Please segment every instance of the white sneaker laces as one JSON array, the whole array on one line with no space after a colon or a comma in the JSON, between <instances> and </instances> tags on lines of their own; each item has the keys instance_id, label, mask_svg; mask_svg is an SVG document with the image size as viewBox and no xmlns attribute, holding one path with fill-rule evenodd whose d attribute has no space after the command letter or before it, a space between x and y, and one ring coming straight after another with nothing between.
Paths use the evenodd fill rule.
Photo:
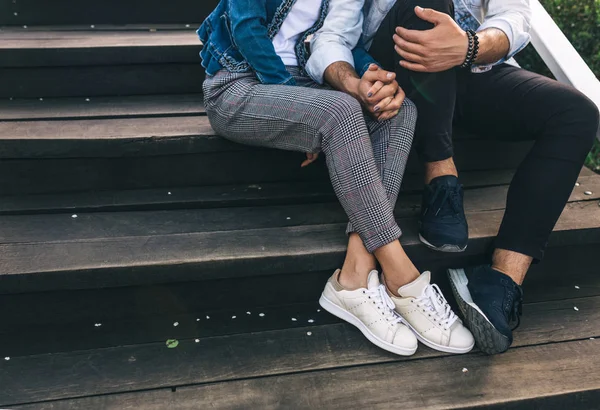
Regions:
<instances>
[{"instance_id":1,"label":"white sneaker laces","mask_svg":"<svg viewBox=\"0 0 600 410\"><path fill-rule=\"evenodd\" d=\"M393 301L388 294L386 288L384 284L380 284L377 288L365 290L363 291L372 301L376 306L382 313L387 322L394 324L398 323L403 321L402 317L395 311L395 305Z\"/></svg>"},{"instance_id":2,"label":"white sneaker laces","mask_svg":"<svg viewBox=\"0 0 600 410\"><path fill-rule=\"evenodd\" d=\"M426 286L422 296L416 298L417 306L429 310L434 316L434 320L441 324L447 330L458 318L456 314L452 310L450 306L439 288L436 284Z\"/></svg>"}]
</instances>

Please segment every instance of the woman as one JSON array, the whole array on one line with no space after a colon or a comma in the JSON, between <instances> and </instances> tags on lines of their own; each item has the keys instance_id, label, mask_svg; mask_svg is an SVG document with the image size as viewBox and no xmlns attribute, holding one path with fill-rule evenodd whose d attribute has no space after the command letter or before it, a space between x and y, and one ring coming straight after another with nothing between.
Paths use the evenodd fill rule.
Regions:
<instances>
[{"instance_id":1,"label":"woman","mask_svg":"<svg viewBox=\"0 0 600 410\"><path fill-rule=\"evenodd\" d=\"M358 327L369 340L381 348L397 354L410 355L416 351L418 339L436 349L457 353L468 352L473 346L473 338L451 310L438 288L430 283L430 273L420 274L400 246L401 231L394 218L393 212L412 142L416 119L416 109L410 101L404 101L393 75L372 64L361 79L343 59L355 48L361 33L362 1L334 0L283 0L251 1L223 0L197 31L204 45L201 55L207 75L203 88L208 117L215 131L229 140L244 144L304 152L308 155L303 167L314 161L320 152L324 152L333 188L350 220L348 249L344 265L328 280L320 302L326 310ZM310 65L323 67L325 79L344 93L319 84L305 72ZM311 55L306 51L305 40L313 34ZM384 284L375 269L378 261L382 267ZM363 107L370 111L370 115L364 115Z\"/></svg>"}]
</instances>

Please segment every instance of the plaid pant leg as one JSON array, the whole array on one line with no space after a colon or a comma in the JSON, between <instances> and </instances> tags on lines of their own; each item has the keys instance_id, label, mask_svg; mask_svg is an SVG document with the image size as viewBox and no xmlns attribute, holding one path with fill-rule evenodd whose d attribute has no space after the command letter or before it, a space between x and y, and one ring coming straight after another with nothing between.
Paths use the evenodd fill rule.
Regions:
<instances>
[{"instance_id":1,"label":"plaid pant leg","mask_svg":"<svg viewBox=\"0 0 600 410\"><path fill-rule=\"evenodd\" d=\"M364 117L371 137L374 155L391 207L394 208L397 200L412 144L417 116L416 106L410 100L405 100L398 115L387 121L377 121L369 116ZM355 232L352 223L348 223L347 234Z\"/></svg>"},{"instance_id":2,"label":"plaid pant leg","mask_svg":"<svg viewBox=\"0 0 600 410\"><path fill-rule=\"evenodd\" d=\"M324 152L333 188L350 221L370 252L399 238L402 232L395 221L392 208L377 165L367 125L360 105L357 100L344 93L311 86L297 87L260 84L252 75L222 72L206 80L204 84L206 110L214 130L224 137L238 143L305 152Z\"/></svg>"}]
</instances>

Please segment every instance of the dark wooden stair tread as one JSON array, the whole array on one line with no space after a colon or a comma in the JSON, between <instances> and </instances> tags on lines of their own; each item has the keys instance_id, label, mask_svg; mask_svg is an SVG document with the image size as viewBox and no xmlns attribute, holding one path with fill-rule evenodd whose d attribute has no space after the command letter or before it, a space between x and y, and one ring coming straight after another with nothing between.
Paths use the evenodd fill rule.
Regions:
<instances>
[{"instance_id":1,"label":"dark wooden stair tread","mask_svg":"<svg viewBox=\"0 0 600 410\"><path fill-rule=\"evenodd\" d=\"M37 30L33 28L7 28L0 30L0 53L3 57L0 61L0 67L47 67L99 65L99 66L114 65L165 63L201 63L198 54L202 47L194 28L170 29L123 30L118 27L112 29L105 27L101 30L92 29L82 30L58 26L48 30Z\"/></svg>"},{"instance_id":2,"label":"dark wooden stair tread","mask_svg":"<svg viewBox=\"0 0 600 410\"><path fill-rule=\"evenodd\" d=\"M93 3L77 0L56 0L51 4L44 0L21 0L14 2L9 0L0 2L0 25L89 25L124 25L172 24L201 22L215 7L219 0L204 0L200 1L180 0L171 0L167 2L163 0L147 0L142 6L138 1L122 0L105 0L101 3Z\"/></svg>"},{"instance_id":3,"label":"dark wooden stair tread","mask_svg":"<svg viewBox=\"0 0 600 410\"><path fill-rule=\"evenodd\" d=\"M263 274L274 274L333 269L340 263L345 247L344 230L346 218L337 202L296 205L133 212L85 213L73 218L70 213L12 216L0 217L4 230L0 247L3 292L79 287L114 286L229 277L252 276L257 270ZM550 244L557 245L598 242L600 237L600 208L597 203L600 191L587 195L581 191L589 189L600 177L583 177L587 188L580 187L575 191L556 228ZM470 245L466 254L474 255L482 252L496 233L503 214L506 186L467 190L466 205L470 227ZM451 256L432 253L418 242L416 214L419 201L418 195L402 195L398 205L398 218L404 233L403 242L409 254L417 260L446 257L450 262Z\"/></svg>"},{"instance_id":4,"label":"dark wooden stair tread","mask_svg":"<svg viewBox=\"0 0 600 410\"><path fill-rule=\"evenodd\" d=\"M284 315L306 318L310 309L317 322L284 329L213 337L178 336L179 347L167 350L164 341L99 349L17 357L4 364L0 379L5 387L0 400L3 406L65 399L64 403L54 401L52 408L111 408L128 401L133 408L152 408L167 399L172 389L176 389L179 403L193 400L196 408L212 405L218 408L269 406L276 398L280 405L316 402L323 406L333 398L361 404L372 403L388 404L400 399L409 401L409 408L447 404L464 406L531 400L539 396L598 390L600 382L594 368L600 364L600 356L594 353L600 340L588 340L600 336L596 324L600 319L600 296L526 304L522 327L516 332L514 346L508 353L495 357L483 356L476 351L464 356L450 356L421 346L415 356L406 358L389 354L368 343L357 330L345 323L324 324L329 314L316 312L314 304L306 305L307 312L284 311ZM290 317L270 318L271 311L263 318L258 318L256 309L247 319L241 311L238 321L284 321ZM397 388L399 369L411 376L403 377L401 392ZM189 319L189 327L200 330L206 324ZM327 379L336 382L337 388L328 388ZM281 386L271 394L267 385ZM99 335L110 329L91 329ZM212 318L233 323L234 319ZM429 387L433 380L437 388ZM255 390L261 394L249 394Z\"/></svg>"},{"instance_id":5,"label":"dark wooden stair tread","mask_svg":"<svg viewBox=\"0 0 600 410\"><path fill-rule=\"evenodd\" d=\"M6 121L43 120L98 119L113 119L123 117L152 117L174 115L203 115L205 112L202 94L183 94L179 95L163 95L112 97L97 97L88 99L82 98L53 98L40 100L36 99L0 99L0 120Z\"/></svg>"}]
</instances>

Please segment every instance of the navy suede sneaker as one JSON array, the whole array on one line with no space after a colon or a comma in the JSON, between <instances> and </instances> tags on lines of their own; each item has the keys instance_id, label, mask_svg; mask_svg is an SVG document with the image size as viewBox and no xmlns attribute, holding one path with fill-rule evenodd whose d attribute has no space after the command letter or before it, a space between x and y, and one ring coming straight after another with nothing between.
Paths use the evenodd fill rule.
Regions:
<instances>
[{"instance_id":1,"label":"navy suede sneaker","mask_svg":"<svg viewBox=\"0 0 600 410\"><path fill-rule=\"evenodd\" d=\"M468 228L463 205L463 188L460 184L457 177L451 175L438 177L432 180L430 184L425 186L421 210L420 227L419 237L422 243L434 250L445 252L464 252L468 243Z\"/></svg>"},{"instance_id":2,"label":"navy suede sneaker","mask_svg":"<svg viewBox=\"0 0 600 410\"><path fill-rule=\"evenodd\" d=\"M523 295L521 287L514 282L510 277L493 269L488 265L462 269L449 269L448 273L453 292L465 321L466 326L470 329L480 350L488 354L496 354L504 352L509 348L513 340L512 332L519 326L522 312L522 301ZM511 323L516 322L516 326L511 327Z\"/></svg>"}]
</instances>

